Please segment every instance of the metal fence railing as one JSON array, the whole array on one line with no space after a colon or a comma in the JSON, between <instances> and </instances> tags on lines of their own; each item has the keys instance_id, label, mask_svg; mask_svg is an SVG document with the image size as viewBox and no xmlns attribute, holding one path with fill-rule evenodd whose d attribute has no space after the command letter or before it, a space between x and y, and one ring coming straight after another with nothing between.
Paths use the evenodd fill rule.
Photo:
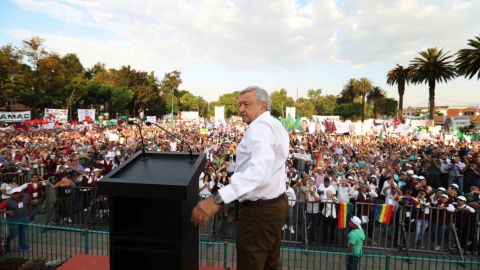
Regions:
<instances>
[{"instance_id":1,"label":"metal fence railing","mask_svg":"<svg viewBox=\"0 0 480 270\"><path fill-rule=\"evenodd\" d=\"M18 237L11 240L10 251L6 252L2 249L1 256L18 257L29 259L43 258L47 261L65 261L79 254L90 254L102 256L109 256L109 233L104 231L55 226L9 222L12 225L25 226L27 233L27 241L32 250L28 251L19 251ZM389 254L378 254L365 252L360 259L360 269L387 269L475 269L480 270L480 262L478 257L463 259L429 255L401 256ZM323 251L289 247L283 246L281 250L281 258L283 269L299 270L330 269L346 269L346 259L349 254L341 251ZM199 266L226 268L236 268L236 248L233 242L227 240L222 242L199 241ZM6 221L2 219L0 223L0 228L5 228ZM2 245L6 239L2 238Z\"/></svg>"},{"instance_id":2,"label":"metal fence railing","mask_svg":"<svg viewBox=\"0 0 480 270\"><path fill-rule=\"evenodd\" d=\"M364 246L369 249L375 250L392 251L403 250L408 255L419 252L430 254L446 254L458 256L480 256L480 212L471 213L462 211L451 213L444 208L429 208L426 215L423 209L406 205L402 205L394 210L390 224L384 224L375 220L375 210L376 204L358 203L352 203L352 214L361 217L364 222L363 227L367 237ZM289 220L283 228L282 243L288 246L313 250L337 250L346 246L348 233L348 229L341 229L337 228L339 204L333 203L311 202L296 201L290 208ZM46 218L37 223L60 226L86 228L96 231L108 231L109 222L108 197L97 194L96 189L79 187L55 189L48 187L47 194L44 204ZM239 204L231 203L223 208L210 222L208 226L199 230L200 239L210 241L234 240L238 221ZM326 210L334 212L334 216L329 216Z\"/></svg>"}]
</instances>

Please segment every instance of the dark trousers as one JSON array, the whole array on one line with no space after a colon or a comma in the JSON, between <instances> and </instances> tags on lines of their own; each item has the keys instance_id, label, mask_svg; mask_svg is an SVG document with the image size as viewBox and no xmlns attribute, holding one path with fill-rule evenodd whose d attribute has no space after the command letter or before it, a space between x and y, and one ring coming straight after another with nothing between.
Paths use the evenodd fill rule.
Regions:
<instances>
[{"instance_id":1,"label":"dark trousers","mask_svg":"<svg viewBox=\"0 0 480 270\"><path fill-rule=\"evenodd\" d=\"M278 270L282 269L280 258L280 245L282 234L281 228L285 223L288 212L288 201L286 196L283 195L277 199L274 199L265 201L248 203L242 203L240 210L240 217L237 232L237 270Z\"/></svg>"},{"instance_id":2,"label":"dark trousers","mask_svg":"<svg viewBox=\"0 0 480 270\"><path fill-rule=\"evenodd\" d=\"M348 255L347 258L347 270L358 270L359 268L359 263L360 257L355 255Z\"/></svg>"}]
</instances>

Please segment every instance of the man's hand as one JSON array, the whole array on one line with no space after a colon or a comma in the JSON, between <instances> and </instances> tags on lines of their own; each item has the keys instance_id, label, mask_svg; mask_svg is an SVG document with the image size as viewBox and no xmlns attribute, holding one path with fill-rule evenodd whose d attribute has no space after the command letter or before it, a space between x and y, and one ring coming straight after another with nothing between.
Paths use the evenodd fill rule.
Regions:
<instances>
[{"instance_id":1,"label":"man's hand","mask_svg":"<svg viewBox=\"0 0 480 270\"><path fill-rule=\"evenodd\" d=\"M196 205L192 211L191 221L197 226L201 226L203 227L208 225L209 219L213 217L220 209L220 205L219 205L214 202L212 197L210 197L206 199L201 201Z\"/></svg>"}]
</instances>

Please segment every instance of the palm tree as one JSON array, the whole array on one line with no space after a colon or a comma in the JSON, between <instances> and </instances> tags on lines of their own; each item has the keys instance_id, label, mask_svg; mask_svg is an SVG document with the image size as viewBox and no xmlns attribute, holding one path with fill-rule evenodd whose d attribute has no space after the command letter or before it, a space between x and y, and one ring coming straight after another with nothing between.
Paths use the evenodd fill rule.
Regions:
<instances>
[{"instance_id":1,"label":"palm tree","mask_svg":"<svg viewBox=\"0 0 480 270\"><path fill-rule=\"evenodd\" d=\"M474 49L462 49L458 51L456 61L458 74L469 78L470 80L477 72L477 79L480 79L480 35L474 39L470 39L468 44Z\"/></svg>"},{"instance_id":2,"label":"palm tree","mask_svg":"<svg viewBox=\"0 0 480 270\"><path fill-rule=\"evenodd\" d=\"M433 120L435 103L435 86L437 82L446 82L452 79L456 76L456 71L453 62L449 59L453 56L448 54L450 52L444 53L442 49L433 48L429 48L425 51L419 52L420 56L413 59L410 64L410 68L413 70L411 80L414 84L423 83L428 83L429 89L429 119Z\"/></svg>"},{"instance_id":3,"label":"palm tree","mask_svg":"<svg viewBox=\"0 0 480 270\"><path fill-rule=\"evenodd\" d=\"M355 85L355 91L358 95L362 97L362 119L361 117L362 123L364 122L365 114L365 100L367 95L372 89L372 83L369 79L364 77L365 78L360 78Z\"/></svg>"},{"instance_id":4,"label":"palm tree","mask_svg":"<svg viewBox=\"0 0 480 270\"><path fill-rule=\"evenodd\" d=\"M403 98L405 91L405 84L409 84L411 77L411 68L407 67L408 68L405 68L397 63L397 67L390 70L387 74L387 84L388 84L392 85L397 84L399 97L399 119L403 118L402 110L403 112Z\"/></svg>"},{"instance_id":5,"label":"palm tree","mask_svg":"<svg viewBox=\"0 0 480 270\"><path fill-rule=\"evenodd\" d=\"M379 111L379 107L381 107L384 102L384 100L386 96L386 92L379 87L378 86L374 86L376 87L373 87L372 91L368 93L367 97L367 101L373 103L373 114L374 118L377 118L377 114Z\"/></svg>"},{"instance_id":6,"label":"palm tree","mask_svg":"<svg viewBox=\"0 0 480 270\"><path fill-rule=\"evenodd\" d=\"M355 99L358 95L358 93L356 93L356 85L358 82L358 80L351 78L344 87L343 87L339 96L339 103L353 103Z\"/></svg>"}]
</instances>

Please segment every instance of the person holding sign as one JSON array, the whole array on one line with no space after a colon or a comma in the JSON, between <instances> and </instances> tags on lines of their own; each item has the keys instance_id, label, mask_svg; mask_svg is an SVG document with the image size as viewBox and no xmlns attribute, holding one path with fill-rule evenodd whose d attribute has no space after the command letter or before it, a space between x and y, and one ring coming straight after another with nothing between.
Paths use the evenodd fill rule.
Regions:
<instances>
[{"instance_id":1,"label":"person holding sign","mask_svg":"<svg viewBox=\"0 0 480 270\"><path fill-rule=\"evenodd\" d=\"M32 209L31 205L31 201L28 195L22 193L22 188L15 188L11 190L11 197L0 204L0 213L6 213L8 218L9 222L17 222L28 223L31 213ZM6 252L10 251L11 240L18 235L19 239L20 250L25 251L30 251L31 249L27 243L27 226L22 224L16 224L9 223L9 235L7 239L6 246Z\"/></svg>"}]
</instances>

